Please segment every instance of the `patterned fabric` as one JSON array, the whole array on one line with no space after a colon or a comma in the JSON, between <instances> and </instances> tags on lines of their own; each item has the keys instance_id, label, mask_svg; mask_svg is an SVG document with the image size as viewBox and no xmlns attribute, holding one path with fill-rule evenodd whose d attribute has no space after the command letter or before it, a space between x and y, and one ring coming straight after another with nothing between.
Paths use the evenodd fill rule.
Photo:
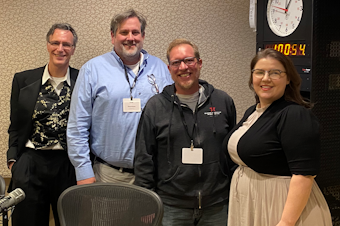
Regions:
<instances>
[{"instance_id":1,"label":"patterned fabric","mask_svg":"<svg viewBox=\"0 0 340 226\"><path fill-rule=\"evenodd\" d=\"M69 85L64 80L62 89L59 96L57 94L51 84L47 82L42 86L38 96L35 108L33 115L33 127L32 142L36 148L45 148L56 144L59 142L66 151L66 131L67 121L69 113L70 102L71 96L71 91Z\"/></svg>"}]
</instances>

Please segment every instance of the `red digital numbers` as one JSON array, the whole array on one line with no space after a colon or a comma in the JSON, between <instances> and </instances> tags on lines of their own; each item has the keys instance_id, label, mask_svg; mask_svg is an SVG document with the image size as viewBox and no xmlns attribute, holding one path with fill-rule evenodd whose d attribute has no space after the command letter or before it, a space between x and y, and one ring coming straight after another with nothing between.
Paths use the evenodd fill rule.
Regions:
<instances>
[{"instance_id":1,"label":"red digital numbers","mask_svg":"<svg viewBox=\"0 0 340 226\"><path fill-rule=\"evenodd\" d=\"M275 44L269 44L265 46L265 50L267 48L272 48L282 53L287 56L305 56L305 52L306 44L300 44L292 43L294 44L288 43L277 43Z\"/></svg>"}]
</instances>

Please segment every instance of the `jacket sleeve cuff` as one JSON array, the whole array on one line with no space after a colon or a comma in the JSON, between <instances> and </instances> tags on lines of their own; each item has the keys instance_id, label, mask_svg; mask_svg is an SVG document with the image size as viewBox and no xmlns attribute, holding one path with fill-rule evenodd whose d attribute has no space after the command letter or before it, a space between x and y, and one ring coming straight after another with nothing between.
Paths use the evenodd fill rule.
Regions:
<instances>
[{"instance_id":1,"label":"jacket sleeve cuff","mask_svg":"<svg viewBox=\"0 0 340 226\"><path fill-rule=\"evenodd\" d=\"M87 166L83 166L79 168L76 167L75 169L76 175L77 182L78 181L94 177L94 174L93 169L91 165L85 165Z\"/></svg>"},{"instance_id":2,"label":"jacket sleeve cuff","mask_svg":"<svg viewBox=\"0 0 340 226\"><path fill-rule=\"evenodd\" d=\"M7 152L7 162L12 161L10 160L14 160L14 162L17 158L17 149L18 151L17 147L10 147Z\"/></svg>"}]
</instances>

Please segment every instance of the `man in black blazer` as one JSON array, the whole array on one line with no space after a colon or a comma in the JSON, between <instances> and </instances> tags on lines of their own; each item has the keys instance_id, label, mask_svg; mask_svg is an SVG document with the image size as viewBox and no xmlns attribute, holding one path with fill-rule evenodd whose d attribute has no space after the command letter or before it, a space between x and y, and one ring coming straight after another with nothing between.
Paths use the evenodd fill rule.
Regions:
<instances>
[{"instance_id":1,"label":"man in black blazer","mask_svg":"<svg viewBox=\"0 0 340 226\"><path fill-rule=\"evenodd\" d=\"M10 122L9 131L9 148L7 152L8 166L12 173L12 178L9 188L9 192L17 188L21 188L25 192L26 198L15 207L12 217L12 226L49 226L49 220L50 204L52 208L56 226L60 225L57 210L57 200L62 191L76 183L74 168L68 159L66 141L66 131L71 95L78 73L77 69L69 67L69 60L74 53L77 41L77 35L74 29L67 23L53 25L46 36L47 44L47 49L49 53L49 63L43 67L14 74L13 85L12 83Z\"/></svg>"}]
</instances>

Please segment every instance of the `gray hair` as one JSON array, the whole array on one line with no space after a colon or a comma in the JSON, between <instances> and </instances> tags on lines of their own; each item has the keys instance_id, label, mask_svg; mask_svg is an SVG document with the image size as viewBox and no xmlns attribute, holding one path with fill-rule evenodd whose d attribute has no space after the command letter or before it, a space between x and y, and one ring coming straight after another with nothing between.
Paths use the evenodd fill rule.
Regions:
<instances>
[{"instance_id":1,"label":"gray hair","mask_svg":"<svg viewBox=\"0 0 340 226\"><path fill-rule=\"evenodd\" d=\"M53 25L52 26L48 32L46 36L47 43L48 41L49 43L49 39L51 35L53 35L55 30L57 29L66 30L70 31L73 35L73 44L75 48L76 46L76 44L78 40L78 37L75 31L70 24L66 23L57 23Z\"/></svg>"},{"instance_id":2,"label":"gray hair","mask_svg":"<svg viewBox=\"0 0 340 226\"><path fill-rule=\"evenodd\" d=\"M111 21L111 32L115 35L118 28L126 19L136 17L139 19L141 26L141 32L143 36L145 33L145 29L147 24L146 21L146 17L141 14L133 9L130 9L125 12L114 16Z\"/></svg>"}]
</instances>

